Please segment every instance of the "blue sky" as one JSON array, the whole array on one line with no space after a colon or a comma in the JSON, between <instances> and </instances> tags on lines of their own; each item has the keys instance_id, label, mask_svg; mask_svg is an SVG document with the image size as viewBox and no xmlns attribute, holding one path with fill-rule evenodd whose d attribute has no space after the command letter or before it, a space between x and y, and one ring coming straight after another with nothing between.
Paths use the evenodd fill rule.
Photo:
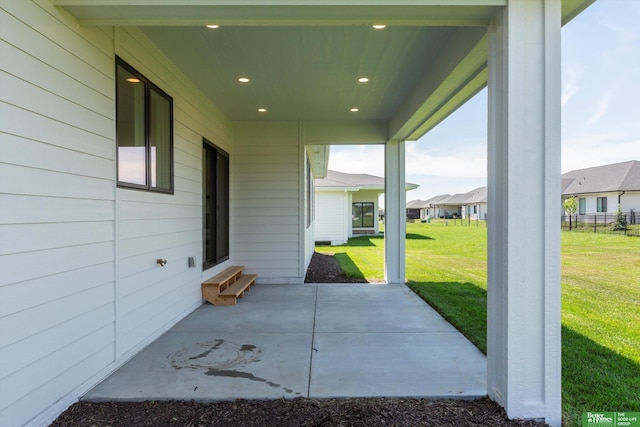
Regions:
<instances>
[{"instance_id":1,"label":"blue sky","mask_svg":"<svg viewBox=\"0 0 640 427\"><path fill-rule=\"evenodd\" d=\"M583 168L630 160L640 160L640 0L598 0L562 29L562 172ZM406 143L406 180L421 186L407 193L407 200L424 199L440 194L466 192L486 184L487 95L486 88L418 141ZM382 146L332 146L329 169L353 173L366 173L384 176L384 152Z\"/></svg>"}]
</instances>

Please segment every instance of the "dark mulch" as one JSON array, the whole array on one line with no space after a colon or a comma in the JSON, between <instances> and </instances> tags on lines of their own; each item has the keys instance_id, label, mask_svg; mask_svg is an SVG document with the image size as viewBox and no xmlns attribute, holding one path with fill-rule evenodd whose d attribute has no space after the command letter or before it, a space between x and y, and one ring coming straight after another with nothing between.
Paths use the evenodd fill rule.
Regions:
<instances>
[{"instance_id":1,"label":"dark mulch","mask_svg":"<svg viewBox=\"0 0 640 427\"><path fill-rule=\"evenodd\" d=\"M312 257L305 279L305 283L369 283L364 279L347 277L340 268L338 263L332 255L326 255L315 252Z\"/></svg>"},{"instance_id":2,"label":"dark mulch","mask_svg":"<svg viewBox=\"0 0 640 427\"><path fill-rule=\"evenodd\" d=\"M57 427L117 427L170 426L174 427L221 426L229 427L312 426L350 426L354 427L401 426L490 426L494 427L509 426L523 426L538 427L546 425L532 421L509 421L499 405L487 398L476 400L443 400L388 398L363 398L319 399L297 398L292 400L238 400L225 402L205 403L189 401L100 402L82 401L73 405L58 417L51 425ZM344 277L334 257L315 253L305 281L313 283L346 283L363 282L363 280Z\"/></svg>"},{"instance_id":3,"label":"dark mulch","mask_svg":"<svg viewBox=\"0 0 640 427\"><path fill-rule=\"evenodd\" d=\"M472 401L456 400L403 399L381 398L314 399L299 398L292 400L280 400L260 401L238 400L230 402L204 403L189 401L103 402L81 402L73 405L51 424L56 427L90 427L194 426L262 427L269 426L343 426L364 427L387 426L497 426L545 426L532 421L507 421L503 408L486 398Z\"/></svg>"}]
</instances>

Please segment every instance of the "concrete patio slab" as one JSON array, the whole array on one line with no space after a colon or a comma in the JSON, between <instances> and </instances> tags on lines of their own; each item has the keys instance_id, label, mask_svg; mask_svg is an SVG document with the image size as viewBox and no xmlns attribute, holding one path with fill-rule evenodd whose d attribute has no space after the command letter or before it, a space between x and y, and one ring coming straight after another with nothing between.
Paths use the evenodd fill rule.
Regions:
<instances>
[{"instance_id":1,"label":"concrete patio slab","mask_svg":"<svg viewBox=\"0 0 640 427\"><path fill-rule=\"evenodd\" d=\"M475 398L486 395L486 361L484 355L458 333L315 333L314 348L310 387L310 397L436 397Z\"/></svg>"},{"instance_id":2,"label":"concrete patio slab","mask_svg":"<svg viewBox=\"0 0 640 427\"><path fill-rule=\"evenodd\" d=\"M202 305L88 393L84 400L101 400L193 399L202 401L307 397L343 397L384 396L472 398L486 395L486 359L468 340L404 285L332 284L306 284L302 285L256 285L233 307Z\"/></svg>"},{"instance_id":3,"label":"concrete patio slab","mask_svg":"<svg viewBox=\"0 0 640 427\"><path fill-rule=\"evenodd\" d=\"M259 295L252 295L239 300L237 306L215 306L205 303L173 328L173 332L262 332L313 332L315 301L275 301L271 300L259 301Z\"/></svg>"},{"instance_id":4,"label":"concrete patio slab","mask_svg":"<svg viewBox=\"0 0 640 427\"><path fill-rule=\"evenodd\" d=\"M276 301L315 301L317 291L317 287L312 285L300 285L265 284L252 286L243 299L239 300L239 303L247 301L255 302Z\"/></svg>"},{"instance_id":5,"label":"concrete patio slab","mask_svg":"<svg viewBox=\"0 0 640 427\"><path fill-rule=\"evenodd\" d=\"M308 395L311 337L310 333L236 333L168 332L161 337L108 378L89 392L84 398L92 401L117 400L135 401L151 399L160 400L178 399L210 401L241 399L273 399L283 397L291 398Z\"/></svg>"},{"instance_id":6,"label":"concrete patio slab","mask_svg":"<svg viewBox=\"0 0 640 427\"><path fill-rule=\"evenodd\" d=\"M319 284L317 292L317 297L319 302L332 302L347 301L356 304L360 304L377 301L382 301L406 303L414 301L424 302L405 285L369 284L364 284Z\"/></svg>"},{"instance_id":7,"label":"concrete patio slab","mask_svg":"<svg viewBox=\"0 0 640 427\"><path fill-rule=\"evenodd\" d=\"M425 308L425 304L377 301L365 303L355 303L346 301L332 302L322 302L318 301L317 306L315 332L435 332L452 332L456 330L434 310Z\"/></svg>"}]
</instances>

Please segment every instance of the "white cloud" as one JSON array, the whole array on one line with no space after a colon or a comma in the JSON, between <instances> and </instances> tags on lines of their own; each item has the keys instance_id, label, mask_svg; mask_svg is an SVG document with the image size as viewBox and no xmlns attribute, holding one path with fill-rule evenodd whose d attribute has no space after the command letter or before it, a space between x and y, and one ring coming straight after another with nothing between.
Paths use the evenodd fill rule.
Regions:
<instances>
[{"instance_id":1,"label":"white cloud","mask_svg":"<svg viewBox=\"0 0 640 427\"><path fill-rule=\"evenodd\" d=\"M627 135L621 131L612 131L599 133L594 132L582 135L578 137L564 140L562 148L562 173L573 170L632 160L640 160L640 137L636 136L632 137Z\"/></svg>"},{"instance_id":2,"label":"white cloud","mask_svg":"<svg viewBox=\"0 0 640 427\"><path fill-rule=\"evenodd\" d=\"M579 88L579 79L582 72L583 67L573 64L575 65L570 65L565 68L562 85L562 90L561 105L563 106L578 92Z\"/></svg>"},{"instance_id":3,"label":"white cloud","mask_svg":"<svg viewBox=\"0 0 640 427\"><path fill-rule=\"evenodd\" d=\"M590 126L595 123L603 117L607 112L609 108L611 102L612 96L612 90L608 90L598 101L597 109L594 114L592 114L586 122L586 127Z\"/></svg>"},{"instance_id":4,"label":"white cloud","mask_svg":"<svg viewBox=\"0 0 640 427\"><path fill-rule=\"evenodd\" d=\"M406 142L406 175L413 175L472 178L486 177L487 171L486 146L478 145L472 148L467 147L465 151L459 151L455 149L455 145L451 143L450 155L438 156L430 154L428 150L419 146L419 143L413 142Z\"/></svg>"},{"instance_id":5,"label":"white cloud","mask_svg":"<svg viewBox=\"0 0 640 427\"><path fill-rule=\"evenodd\" d=\"M377 176L384 176L384 146L380 145L360 145L356 146L332 146L330 152L329 169L349 173L364 173Z\"/></svg>"}]
</instances>

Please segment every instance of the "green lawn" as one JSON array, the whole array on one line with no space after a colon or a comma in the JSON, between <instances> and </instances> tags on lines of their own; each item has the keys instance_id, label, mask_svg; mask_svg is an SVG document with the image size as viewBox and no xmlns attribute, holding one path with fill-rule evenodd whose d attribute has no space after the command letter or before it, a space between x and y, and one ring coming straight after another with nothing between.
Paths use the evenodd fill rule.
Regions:
<instances>
[{"instance_id":1,"label":"green lawn","mask_svg":"<svg viewBox=\"0 0 640 427\"><path fill-rule=\"evenodd\" d=\"M580 232L562 232L562 238L563 408L566 425L580 426L581 413L585 411L640 411L640 238ZM482 351L486 352L486 229L483 223L462 226L449 220L447 225L442 221L407 224L406 256L408 285L460 330ZM336 247L318 246L317 252L334 254L347 274L373 279L383 279L383 237L360 237L349 240L348 245Z\"/></svg>"}]
</instances>

